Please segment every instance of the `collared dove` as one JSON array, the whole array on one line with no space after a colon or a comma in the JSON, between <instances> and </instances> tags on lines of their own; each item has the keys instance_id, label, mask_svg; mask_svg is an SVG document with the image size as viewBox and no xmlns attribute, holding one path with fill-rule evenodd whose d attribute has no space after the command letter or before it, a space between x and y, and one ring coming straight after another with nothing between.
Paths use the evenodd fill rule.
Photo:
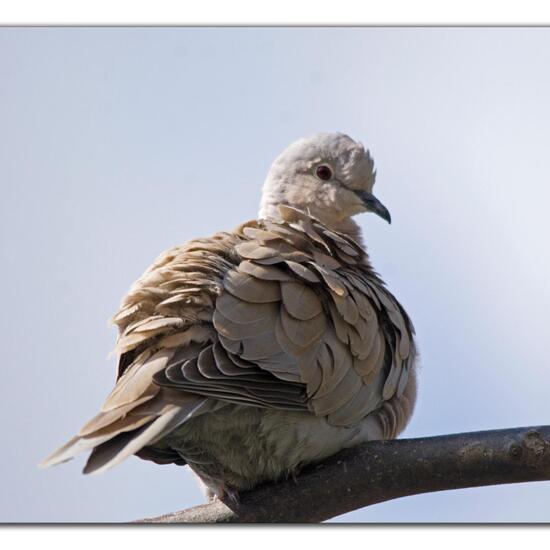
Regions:
<instances>
[{"instance_id":1,"label":"collared dove","mask_svg":"<svg viewBox=\"0 0 550 550\"><path fill-rule=\"evenodd\" d=\"M238 226L234 231L217 233L211 238L193 240L164 252L132 286L112 321L120 328L116 350L119 356L117 383L98 413L77 435L43 462L44 467L64 462L83 451L92 450L83 472L102 472L134 454L159 464L188 464L204 484L210 496L233 496L262 482L296 474L303 466L368 440L394 438L403 430L413 411L416 393L414 329L408 315L372 268L358 228L351 216L370 210L390 222L389 212L372 193L375 177L372 158L362 145L342 133L317 135L294 142L274 161L264 184L259 218Z\"/></svg>"}]
</instances>

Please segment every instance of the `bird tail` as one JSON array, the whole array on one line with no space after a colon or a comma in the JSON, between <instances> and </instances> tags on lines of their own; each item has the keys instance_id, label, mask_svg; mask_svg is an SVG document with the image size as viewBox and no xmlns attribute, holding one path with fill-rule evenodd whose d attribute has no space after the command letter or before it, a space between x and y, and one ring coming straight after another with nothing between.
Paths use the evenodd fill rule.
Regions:
<instances>
[{"instance_id":1,"label":"bird tail","mask_svg":"<svg viewBox=\"0 0 550 550\"><path fill-rule=\"evenodd\" d=\"M80 453L92 450L83 473L102 472L157 441L191 417L215 408L216 401L156 386L152 379L153 375L167 366L175 350L163 350L142 360L138 357L119 379L115 387L105 402L100 413L86 424L77 435L51 454L39 466L48 467L70 460Z\"/></svg>"},{"instance_id":2,"label":"bird tail","mask_svg":"<svg viewBox=\"0 0 550 550\"><path fill-rule=\"evenodd\" d=\"M143 422L134 415L130 415L134 420L128 423L129 431L116 430L116 423L87 436L77 435L61 447L48 456L40 465L43 469L70 460L82 452L92 450L84 469L84 474L95 473L101 473L118 464L128 457L138 452L144 447L152 444L193 416L203 413L212 408L212 401L203 399L196 399L185 405L166 405L161 414L155 417L145 417ZM135 424L144 424L136 428Z\"/></svg>"}]
</instances>

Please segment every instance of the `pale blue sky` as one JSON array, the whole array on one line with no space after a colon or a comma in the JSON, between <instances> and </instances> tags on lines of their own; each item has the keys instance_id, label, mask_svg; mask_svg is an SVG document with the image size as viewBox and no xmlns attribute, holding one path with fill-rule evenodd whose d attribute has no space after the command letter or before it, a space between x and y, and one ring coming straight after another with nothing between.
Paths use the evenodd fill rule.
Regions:
<instances>
[{"instance_id":1,"label":"pale blue sky","mask_svg":"<svg viewBox=\"0 0 550 550\"><path fill-rule=\"evenodd\" d=\"M550 422L548 330L550 260L548 206L550 199L550 29L370 28L347 29L141 28L0 28L0 249L3 304L0 315L3 355L3 374L0 521L125 521L168 512L201 503L203 496L187 468L154 465L134 458L102 476L81 476L82 458L50 470L38 470L35 465L93 415L113 385L115 361L106 359L116 334L106 323L125 291L162 250L193 237L207 236L256 216L262 181L273 158L292 140L319 131L344 131L371 148L378 170L376 193L392 212L392 226L367 214L359 218L374 265L414 319L422 358L418 410L404 436L419 436L546 423ZM339 521L550 521L550 482L444 492L401 499L343 515Z\"/></svg>"}]
</instances>

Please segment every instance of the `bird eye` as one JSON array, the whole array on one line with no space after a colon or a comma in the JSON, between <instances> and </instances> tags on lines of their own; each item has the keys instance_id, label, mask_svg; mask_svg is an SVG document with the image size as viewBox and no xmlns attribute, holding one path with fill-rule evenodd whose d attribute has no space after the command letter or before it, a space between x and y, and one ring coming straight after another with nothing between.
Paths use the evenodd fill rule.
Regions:
<instances>
[{"instance_id":1,"label":"bird eye","mask_svg":"<svg viewBox=\"0 0 550 550\"><path fill-rule=\"evenodd\" d=\"M320 179L324 181L329 181L332 177L332 171L330 167L326 165L321 165L317 167L316 172L316 176Z\"/></svg>"}]
</instances>

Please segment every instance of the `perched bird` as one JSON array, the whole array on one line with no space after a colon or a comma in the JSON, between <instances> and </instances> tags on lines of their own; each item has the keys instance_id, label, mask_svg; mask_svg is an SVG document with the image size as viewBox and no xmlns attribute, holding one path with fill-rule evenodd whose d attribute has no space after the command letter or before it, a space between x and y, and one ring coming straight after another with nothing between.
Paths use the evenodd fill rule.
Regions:
<instances>
[{"instance_id":1,"label":"perched bird","mask_svg":"<svg viewBox=\"0 0 550 550\"><path fill-rule=\"evenodd\" d=\"M99 412L73 439L44 460L44 467L63 462L83 451L92 450L83 472L102 472L132 455L161 464L187 464L203 482L210 496L228 497L266 481L296 474L303 466L368 440L394 438L403 430L413 411L416 393L414 328L406 313L371 266L354 215L371 211L390 222L390 213L371 192L376 178L372 158L362 145L341 133L326 133L299 140L288 147L274 162L264 184L259 218L208 238L194 240L164 252L131 288L112 321L120 328L116 349L120 357L116 385Z\"/></svg>"}]
</instances>

